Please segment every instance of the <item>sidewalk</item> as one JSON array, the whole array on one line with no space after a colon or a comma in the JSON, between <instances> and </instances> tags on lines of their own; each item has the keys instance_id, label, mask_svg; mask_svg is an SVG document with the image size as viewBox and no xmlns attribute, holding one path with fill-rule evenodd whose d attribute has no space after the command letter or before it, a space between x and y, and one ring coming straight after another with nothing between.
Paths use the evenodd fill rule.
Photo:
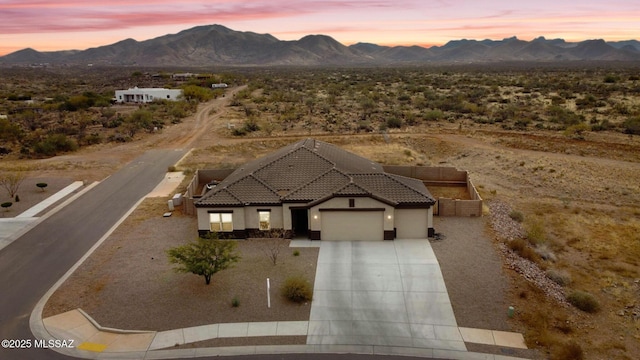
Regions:
<instances>
[{"instance_id":1,"label":"sidewalk","mask_svg":"<svg viewBox=\"0 0 640 360\"><path fill-rule=\"evenodd\" d=\"M18 215L17 218L26 218L35 217L39 213L43 211L50 206L54 204L84 185L82 181L76 181L52 195L47 198L29 209Z\"/></svg>"},{"instance_id":2,"label":"sidewalk","mask_svg":"<svg viewBox=\"0 0 640 360\"><path fill-rule=\"evenodd\" d=\"M63 353L80 358L103 359L125 358L132 359L186 358L202 356L268 354L283 353L345 353L416 356L430 358L506 360L519 358L497 355L476 353L464 351L424 348L391 346L338 344L330 345L321 344L262 346L251 346L175 349L176 346L217 338L259 337L268 336L307 336L310 322L303 321L263 322L215 324L158 332L152 331L131 331L103 328L82 310L78 309L44 319L43 324L51 338L68 342L73 339L73 348L64 349ZM466 342L470 342L516 348L526 348L521 334L478 329L459 328L458 335Z\"/></svg>"}]
</instances>

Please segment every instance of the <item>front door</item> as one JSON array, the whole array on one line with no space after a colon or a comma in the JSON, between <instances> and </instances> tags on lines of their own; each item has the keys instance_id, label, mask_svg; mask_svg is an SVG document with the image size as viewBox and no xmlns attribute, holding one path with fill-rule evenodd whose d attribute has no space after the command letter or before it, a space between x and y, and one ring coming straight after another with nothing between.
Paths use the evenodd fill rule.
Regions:
<instances>
[{"instance_id":1,"label":"front door","mask_svg":"<svg viewBox=\"0 0 640 360\"><path fill-rule=\"evenodd\" d=\"M308 238L309 234L308 209L291 209L292 228L294 233L293 236L296 237L303 237Z\"/></svg>"}]
</instances>

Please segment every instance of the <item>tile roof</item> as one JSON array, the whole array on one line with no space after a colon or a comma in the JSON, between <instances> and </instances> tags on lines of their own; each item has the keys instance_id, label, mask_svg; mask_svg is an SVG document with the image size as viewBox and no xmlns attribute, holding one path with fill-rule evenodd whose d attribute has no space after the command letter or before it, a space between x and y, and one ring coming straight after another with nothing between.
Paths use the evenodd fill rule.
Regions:
<instances>
[{"instance_id":1,"label":"tile roof","mask_svg":"<svg viewBox=\"0 0 640 360\"><path fill-rule=\"evenodd\" d=\"M296 201L301 200L312 201L325 196L349 184L351 180L349 176L334 168L333 168L310 182L299 187L287 195L283 197L283 200L288 201Z\"/></svg>"},{"instance_id":2,"label":"tile roof","mask_svg":"<svg viewBox=\"0 0 640 360\"><path fill-rule=\"evenodd\" d=\"M312 139L306 139L281 148L268 155L245 164L231 174L196 202L198 207L255 205L266 204L278 204L282 202L304 202L309 203L336 196L371 196L393 205L431 205L436 202L420 180L385 173L381 165L349 152L331 144Z\"/></svg>"}]
</instances>

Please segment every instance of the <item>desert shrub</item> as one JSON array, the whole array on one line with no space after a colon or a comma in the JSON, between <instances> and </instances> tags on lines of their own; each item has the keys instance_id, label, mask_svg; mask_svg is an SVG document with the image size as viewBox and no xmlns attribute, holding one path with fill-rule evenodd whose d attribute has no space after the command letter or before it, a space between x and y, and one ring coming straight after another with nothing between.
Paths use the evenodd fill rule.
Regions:
<instances>
[{"instance_id":1,"label":"desert shrub","mask_svg":"<svg viewBox=\"0 0 640 360\"><path fill-rule=\"evenodd\" d=\"M565 286L570 284L572 280L571 281L571 277L567 272L559 270L555 270L551 269L546 272L546 276L551 280L558 284L558 285Z\"/></svg>"},{"instance_id":2,"label":"desert shrub","mask_svg":"<svg viewBox=\"0 0 640 360\"><path fill-rule=\"evenodd\" d=\"M236 297L234 297L231 302L232 307L239 307L240 305L239 299Z\"/></svg>"},{"instance_id":3,"label":"desert shrub","mask_svg":"<svg viewBox=\"0 0 640 360\"><path fill-rule=\"evenodd\" d=\"M250 118L245 121L243 128L247 134L248 133L258 131L260 130L260 126L257 123L255 118Z\"/></svg>"},{"instance_id":4,"label":"desert shrub","mask_svg":"<svg viewBox=\"0 0 640 360\"><path fill-rule=\"evenodd\" d=\"M511 211L509 214L510 218L517 222L521 223L524 219L524 215L520 212L518 211Z\"/></svg>"},{"instance_id":5,"label":"desert shrub","mask_svg":"<svg viewBox=\"0 0 640 360\"><path fill-rule=\"evenodd\" d=\"M582 349L580 345L574 341L572 341L554 346L551 355L551 360L580 360L584 359L584 354Z\"/></svg>"},{"instance_id":6,"label":"desert shrub","mask_svg":"<svg viewBox=\"0 0 640 360\"><path fill-rule=\"evenodd\" d=\"M543 260L552 261L556 262L557 258L555 254L551 248L545 243L546 244L539 244L534 248L535 253L539 255Z\"/></svg>"},{"instance_id":7,"label":"desert shrub","mask_svg":"<svg viewBox=\"0 0 640 360\"><path fill-rule=\"evenodd\" d=\"M88 135L81 137L82 143L86 144L87 145L92 145L102 143L103 139L103 138L100 134L96 133L92 133Z\"/></svg>"},{"instance_id":8,"label":"desert shrub","mask_svg":"<svg viewBox=\"0 0 640 360\"><path fill-rule=\"evenodd\" d=\"M640 116L635 116L637 117L630 118L626 120L623 124L624 130L625 133L629 134L640 135Z\"/></svg>"},{"instance_id":9,"label":"desert shrub","mask_svg":"<svg viewBox=\"0 0 640 360\"><path fill-rule=\"evenodd\" d=\"M395 117L390 117L386 122L388 128L401 128L402 126L402 119L399 118L394 116Z\"/></svg>"},{"instance_id":10,"label":"desert shrub","mask_svg":"<svg viewBox=\"0 0 640 360\"><path fill-rule=\"evenodd\" d=\"M567 300L574 306L579 309L585 312L592 313L597 312L600 308L599 302L597 300L593 295L587 292L579 291L574 291L567 296Z\"/></svg>"},{"instance_id":11,"label":"desert shrub","mask_svg":"<svg viewBox=\"0 0 640 360\"><path fill-rule=\"evenodd\" d=\"M532 244L541 244L546 242L546 233L544 223L541 219L537 218L533 218L528 220L525 225L526 236L528 241Z\"/></svg>"},{"instance_id":12,"label":"desert shrub","mask_svg":"<svg viewBox=\"0 0 640 360\"><path fill-rule=\"evenodd\" d=\"M247 132L244 127L240 128L235 128L232 130L232 134L235 136L243 136L247 134Z\"/></svg>"},{"instance_id":13,"label":"desert shrub","mask_svg":"<svg viewBox=\"0 0 640 360\"><path fill-rule=\"evenodd\" d=\"M293 252L293 256L298 256L300 255L300 251L298 250L294 250Z\"/></svg>"},{"instance_id":14,"label":"desert shrub","mask_svg":"<svg viewBox=\"0 0 640 360\"><path fill-rule=\"evenodd\" d=\"M1 207L5 209L5 211L6 211L10 210L8 208L12 206L12 202L5 202L1 204L0 205Z\"/></svg>"},{"instance_id":15,"label":"desert shrub","mask_svg":"<svg viewBox=\"0 0 640 360\"><path fill-rule=\"evenodd\" d=\"M618 76L614 75L606 75L604 79L604 83L615 83L621 79Z\"/></svg>"},{"instance_id":16,"label":"desert shrub","mask_svg":"<svg viewBox=\"0 0 640 360\"><path fill-rule=\"evenodd\" d=\"M591 130L594 131L604 131L609 130L613 128L613 125L606 119L602 120L602 121L591 126Z\"/></svg>"},{"instance_id":17,"label":"desert shrub","mask_svg":"<svg viewBox=\"0 0 640 360\"><path fill-rule=\"evenodd\" d=\"M568 109L556 105L552 105L545 110L551 122L556 123L562 124L566 126L576 125L580 123L581 119L579 115L572 111Z\"/></svg>"},{"instance_id":18,"label":"desert shrub","mask_svg":"<svg viewBox=\"0 0 640 360\"><path fill-rule=\"evenodd\" d=\"M357 130L360 131L364 131L369 132L373 130L373 127L370 121L368 120L362 120L357 122Z\"/></svg>"},{"instance_id":19,"label":"desert shrub","mask_svg":"<svg viewBox=\"0 0 640 360\"><path fill-rule=\"evenodd\" d=\"M0 140L9 142L18 141L22 138L23 134L21 127L17 124L11 122L7 119L0 119Z\"/></svg>"},{"instance_id":20,"label":"desert shrub","mask_svg":"<svg viewBox=\"0 0 640 360\"><path fill-rule=\"evenodd\" d=\"M34 151L36 154L50 156L56 155L59 152L66 152L73 151L77 150L78 146L74 140L67 138L67 136L63 134L53 134L41 141L36 143L34 146Z\"/></svg>"},{"instance_id":21,"label":"desert shrub","mask_svg":"<svg viewBox=\"0 0 640 360\"><path fill-rule=\"evenodd\" d=\"M575 139L582 140L584 139L584 133L590 130L590 128L587 124L581 123L579 124L573 125L566 128L564 132L565 135L571 137Z\"/></svg>"},{"instance_id":22,"label":"desert shrub","mask_svg":"<svg viewBox=\"0 0 640 360\"><path fill-rule=\"evenodd\" d=\"M432 110L427 112L423 114L423 118L428 121L436 121L440 120L444 118L444 114L441 110L435 109L437 110Z\"/></svg>"},{"instance_id":23,"label":"desert shrub","mask_svg":"<svg viewBox=\"0 0 640 360\"><path fill-rule=\"evenodd\" d=\"M523 258L524 258L536 263L539 263L541 259L539 255L535 251L525 240L521 239L515 239L508 242L507 244L510 249Z\"/></svg>"},{"instance_id":24,"label":"desert shrub","mask_svg":"<svg viewBox=\"0 0 640 360\"><path fill-rule=\"evenodd\" d=\"M298 303L306 302L311 300L313 292L311 286L307 280L301 276L291 276L286 279L282 287L282 293L285 297L291 301Z\"/></svg>"},{"instance_id":25,"label":"desert shrub","mask_svg":"<svg viewBox=\"0 0 640 360\"><path fill-rule=\"evenodd\" d=\"M39 188L44 192L44 190L48 185L47 183L41 182L39 183L38 183L35 185Z\"/></svg>"}]
</instances>

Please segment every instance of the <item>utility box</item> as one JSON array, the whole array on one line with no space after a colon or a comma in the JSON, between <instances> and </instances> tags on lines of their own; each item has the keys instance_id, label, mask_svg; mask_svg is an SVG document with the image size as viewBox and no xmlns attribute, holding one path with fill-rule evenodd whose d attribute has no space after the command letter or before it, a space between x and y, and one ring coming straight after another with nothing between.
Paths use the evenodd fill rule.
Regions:
<instances>
[{"instance_id":1,"label":"utility box","mask_svg":"<svg viewBox=\"0 0 640 360\"><path fill-rule=\"evenodd\" d=\"M173 200L168 200L168 207L169 211L174 211L174 205Z\"/></svg>"},{"instance_id":2,"label":"utility box","mask_svg":"<svg viewBox=\"0 0 640 360\"><path fill-rule=\"evenodd\" d=\"M183 197L181 193L178 193L174 195L172 199L173 203L174 206L178 206L182 205L182 201Z\"/></svg>"}]
</instances>

